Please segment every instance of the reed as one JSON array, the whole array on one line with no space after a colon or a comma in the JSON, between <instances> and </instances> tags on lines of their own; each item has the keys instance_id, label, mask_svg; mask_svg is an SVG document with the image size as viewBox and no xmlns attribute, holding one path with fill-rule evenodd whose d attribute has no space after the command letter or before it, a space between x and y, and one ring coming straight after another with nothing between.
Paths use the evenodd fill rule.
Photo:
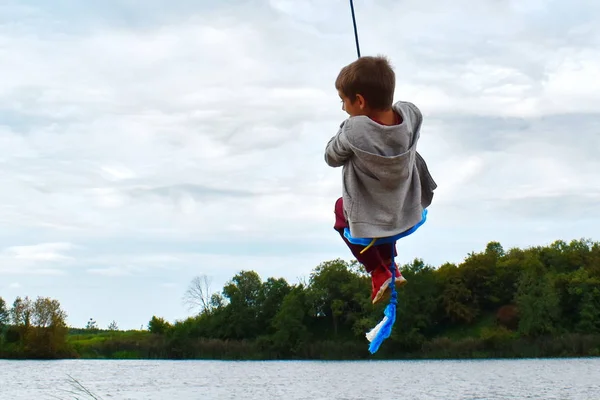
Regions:
<instances>
[{"instance_id":1,"label":"reed","mask_svg":"<svg viewBox=\"0 0 600 400\"><path fill-rule=\"evenodd\" d=\"M93 393L88 389L80 382L75 378L68 374L67 375L72 389L59 389L73 396L72 398L76 400L90 399L97 400L102 400L102 398L97 395ZM60 400L64 400L63 398L52 395L50 396Z\"/></svg>"}]
</instances>

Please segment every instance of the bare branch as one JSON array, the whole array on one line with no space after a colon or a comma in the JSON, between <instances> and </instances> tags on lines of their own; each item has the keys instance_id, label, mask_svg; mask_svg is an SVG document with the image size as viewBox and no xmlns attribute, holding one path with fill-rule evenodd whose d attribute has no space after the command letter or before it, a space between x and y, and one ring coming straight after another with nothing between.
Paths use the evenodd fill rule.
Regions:
<instances>
[{"instance_id":1,"label":"bare branch","mask_svg":"<svg viewBox=\"0 0 600 400\"><path fill-rule=\"evenodd\" d=\"M201 314L206 313L210 313L212 310L211 298L212 294L210 290L210 286L213 279L204 274L203 275L197 276L193 278L184 295L183 300L187 306L189 311L197 308Z\"/></svg>"}]
</instances>

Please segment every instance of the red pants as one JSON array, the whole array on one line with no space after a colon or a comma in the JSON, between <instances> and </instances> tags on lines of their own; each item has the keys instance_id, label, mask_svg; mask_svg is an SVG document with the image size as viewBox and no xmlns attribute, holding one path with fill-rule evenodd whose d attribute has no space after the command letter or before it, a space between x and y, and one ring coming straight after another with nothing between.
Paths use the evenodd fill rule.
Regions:
<instances>
[{"instance_id":1,"label":"red pants","mask_svg":"<svg viewBox=\"0 0 600 400\"><path fill-rule=\"evenodd\" d=\"M383 244L375 246L372 246L362 254L359 253L364 249L364 246L352 244L343 235L344 229L348 227L348 222L345 217L343 209L343 199L339 198L335 204L335 221L334 228L340 235L353 254L357 261L363 265L368 273L370 273L377 268L381 266L389 268L391 261L392 251L394 251L394 255L397 254L395 246L393 249L392 244Z\"/></svg>"}]
</instances>

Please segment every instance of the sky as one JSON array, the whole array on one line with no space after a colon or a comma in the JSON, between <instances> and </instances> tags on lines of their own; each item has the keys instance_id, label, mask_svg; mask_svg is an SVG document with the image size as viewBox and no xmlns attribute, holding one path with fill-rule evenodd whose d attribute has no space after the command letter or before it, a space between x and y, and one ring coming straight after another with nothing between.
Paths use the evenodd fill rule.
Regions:
<instances>
[{"instance_id":1,"label":"sky","mask_svg":"<svg viewBox=\"0 0 600 400\"><path fill-rule=\"evenodd\" d=\"M341 194L341 169L326 166L323 148L346 117L333 83L341 67L357 59L350 10L347 0L157 1L109 0L102 2L23 0L0 0L0 294L10 305L16 296L47 296L59 300L71 326L83 327L91 317L104 329L113 319L121 329L144 329L154 314L173 322L192 315L181 299L194 276L209 275L215 293L240 270L254 270L264 279L282 277L292 284L307 278L320 262L341 258L350 261L353 257L333 228L333 204ZM439 2L431 0L354 0L362 55L388 55L397 75L396 100L413 101L425 117L418 147L438 185L426 225L397 244L401 264L418 258L435 267L447 262L460 263L470 252L483 250L489 241L499 241L505 248L547 245L556 240L596 239L600 220L600 46L600 3L593 1L496 0Z\"/></svg>"}]
</instances>

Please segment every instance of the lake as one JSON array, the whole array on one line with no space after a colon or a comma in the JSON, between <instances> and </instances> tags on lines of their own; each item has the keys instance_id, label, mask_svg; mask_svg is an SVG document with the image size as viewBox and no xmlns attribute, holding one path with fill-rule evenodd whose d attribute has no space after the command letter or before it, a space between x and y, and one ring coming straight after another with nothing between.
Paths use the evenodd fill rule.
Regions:
<instances>
[{"instance_id":1,"label":"lake","mask_svg":"<svg viewBox=\"0 0 600 400\"><path fill-rule=\"evenodd\" d=\"M168 400L213 399L260 400L265 399L306 400L357 399L445 399L600 399L600 358L579 359L473 360L413 361L361 361L353 362L287 361L243 362L221 361L79 360L41 361L16 361L0 360L0 399L12 400L25 399L90 399L93 397L66 392L75 390L68 375L78 380L85 387L102 399L164 399Z\"/></svg>"}]
</instances>

